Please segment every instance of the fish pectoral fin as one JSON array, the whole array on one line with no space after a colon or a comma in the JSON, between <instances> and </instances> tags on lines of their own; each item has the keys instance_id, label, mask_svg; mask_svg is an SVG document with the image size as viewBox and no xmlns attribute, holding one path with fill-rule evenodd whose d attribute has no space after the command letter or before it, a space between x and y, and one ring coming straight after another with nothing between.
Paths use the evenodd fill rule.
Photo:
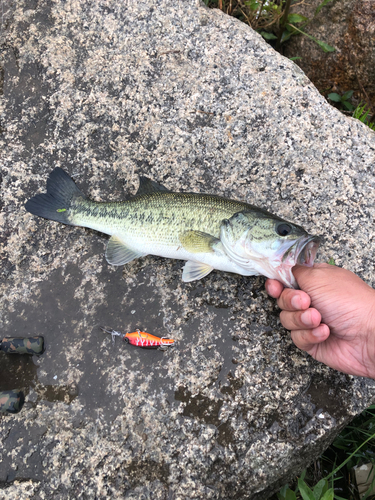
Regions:
<instances>
[{"instance_id":1,"label":"fish pectoral fin","mask_svg":"<svg viewBox=\"0 0 375 500\"><path fill-rule=\"evenodd\" d=\"M192 253L205 253L209 252L212 253L215 251L213 247L216 244L221 241L210 234L199 231L189 230L182 233L179 237L181 243L184 249Z\"/></svg>"},{"instance_id":2,"label":"fish pectoral fin","mask_svg":"<svg viewBox=\"0 0 375 500\"><path fill-rule=\"evenodd\" d=\"M210 265L198 262L192 261L187 261L183 268L182 280L185 282L189 282L193 281L198 280L209 274L214 268Z\"/></svg>"},{"instance_id":3,"label":"fish pectoral fin","mask_svg":"<svg viewBox=\"0 0 375 500\"><path fill-rule=\"evenodd\" d=\"M123 265L135 259L147 255L131 249L127 246L116 236L112 236L109 240L107 246L105 254L106 259L109 264L117 266Z\"/></svg>"}]
</instances>

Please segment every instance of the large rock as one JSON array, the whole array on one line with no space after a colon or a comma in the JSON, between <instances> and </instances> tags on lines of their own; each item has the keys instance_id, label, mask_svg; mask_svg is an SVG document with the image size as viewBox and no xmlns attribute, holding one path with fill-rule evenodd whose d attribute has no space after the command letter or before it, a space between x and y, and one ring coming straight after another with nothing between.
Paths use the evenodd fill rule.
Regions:
<instances>
[{"instance_id":1,"label":"large rock","mask_svg":"<svg viewBox=\"0 0 375 500\"><path fill-rule=\"evenodd\" d=\"M1 304L1 331L3 335L45 335L47 351L40 359L1 356L1 389L21 387L27 392L24 409L16 416L1 417L2 459L0 465L0 498L264 499L319 455L351 418L375 400L373 381L334 372L296 349L280 325L276 305L264 292L264 280L214 272L199 282L181 283L181 262L152 257L142 258L120 269L109 266L102 257L107 238L89 230L64 226L34 217L24 211L24 200L45 189L47 174L58 165L73 175L82 190L96 200L119 200L136 191L139 174L145 174L174 190L216 193L257 204L326 237L319 256L323 262L331 257L374 285L374 188L375 134L360 122L345 117L327 103L296 65L273 51L257 34L239 21L190 1L148 1L140 2L47 0L5 3L3 16L4 86L2 121ZM102 334L99 324L126 331L138 328L179 341L176 347L165 352L139 350Z\"/></svg>"}]
</instances>

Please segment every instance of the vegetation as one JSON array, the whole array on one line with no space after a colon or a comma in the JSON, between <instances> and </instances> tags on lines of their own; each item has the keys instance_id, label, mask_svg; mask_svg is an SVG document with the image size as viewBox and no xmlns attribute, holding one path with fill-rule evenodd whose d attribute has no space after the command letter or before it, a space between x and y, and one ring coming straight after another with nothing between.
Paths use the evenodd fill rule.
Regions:
<instances>
[{"instance_id":1,"label":"vegetation","mask_svg":"<svg viewBox=\"0 0 375 500\"><path fill-rule=\"evenodd\" d=\"M372 405L353 421L351 425L347 426L335 440L321 458L302 474L300 478L296 479L292 486L286 485L271 500L355 500L359 497L352 479L352 469L368 463L375 465L375 405ZM374 484L370 484L368 489L362 498L369 500L375 496L368 496Z\"/></svg>"},{"instance_id":2,"label":"vegetation","mask_svg":"<svg viewBox=\"0 0 375 500\"><path fill-rule=\"evenodd\" d=\"M299 35L305 36L312 40L325 52L334 52L335 48L305 32L304 28L313 20L294 12L290 12L291 7L295 7L295 11L304 0L203 0L208 7L214 8L218 8L226 13L235 17L248 24L255 30L261 34L265 40L280 51L283 44L289 40L292 36ZM369 102L365 104L361 103L355 108L356 101L353 97L353 90L349 90L341 95L335 92L329 93L328 98L333 103L342 111L348 113L354 112L353 117L358 119L367 125L373 130L375 130L375 122L371 123L370 111L375 115L371 107ZM316 9L314 16L318 15L324 7L334 0L322 0ZM301 57L293 57L292 60L296 60L301 59ZM324 88L324 94L328 90Z\"/></svg>"},{"instance_id":3,"label":"vegetation","mask_svg":"<svg viewBox=\"0 0 375 500\"><path fill-rule=\"evenodd\" d=\"M299 5L298 0L204 0L207 6L214 8L218 8L250 25L253 29L257 31L268 41L275 41L276 48L279 49L281 44L289 40L291 36L301 34L309 38L319 45L324 52L333 52L335 49L323 41L321 41L303 31L303 29L311 20L297 13L290 13L290 7ZM322 0L315 12L316 16L322 8L333 0Z\"/></svg>"},{"instance_id":4,"label":"vegetation","mask_svg":"<svg viewBox=\"0 0 375 500\"><path fill-rule=\"evenodd\" d=\"M349 111L353 111L354 107L350 100L352 97L354 92L353 90L349 90L342 95L340 97L340 95L336 93L332 93L328 94L328 98L332 101L339 103Z\"/></svg>"},{"instance_id":5,"label":"vegetation","mask_svg":"<svg viewBox=\"0 0 375 500\"><path fill-rule=\"evenodd\" d=\"M354 111L353 114L353 118L359 119L359 120L367 125L373 130L375 131L375 122L370 122L369 119L370 112L368 108L367 104L360 103Z\"/></svg>"}]
</instances>

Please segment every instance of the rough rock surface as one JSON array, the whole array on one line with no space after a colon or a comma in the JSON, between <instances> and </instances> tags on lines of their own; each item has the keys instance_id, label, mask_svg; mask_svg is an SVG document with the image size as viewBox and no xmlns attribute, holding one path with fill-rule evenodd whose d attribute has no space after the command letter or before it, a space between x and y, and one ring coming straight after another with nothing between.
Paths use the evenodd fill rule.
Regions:
<instances>
[{"instance_id":1,"label":"rough rock surface","mask_svg":"<svg viewBox=\"0 0 375 500\"><path fill-rule=\"evenodd\" d=\"M375 6L373 0L334 0L321 9L315 17L315 11L322 1L318 0L312 0L305 4L300 4L292 9L313 21L303 30L318 39L327 43L335 48L334 52L324 53L315 42L305 36L298 36L292 37L285 50L285 55L289 57L296 56L303 56L297 63L317 87L327 94L333 91L342 94L350 89L355 91L355 98L372 105L372 113L375 113Z\"/></svg>"},{"instance_id":2,"label":"rough rock surface","mask_svg":"<svg viewBox=\"0 0 375 500\"><path fill-rule=\"evenodd\" d=\"M0 417L1 456L0 469L0 498L264 499L319 455L346 423L375 399L373 381L343 375L324 366L296 349L279 323L276 305L264 292L264 278L246 278L215 271L199 282L181 283L181 262L152 257L137 260L122 268L110 267L103 258L106 237L89 230L64 226L34 217L24 211L24 202L34 193L44 191L47 174L58 165L73 175L82 190L96 200L117 200L135 192L140 174L147 175L174 190L217 193L259 205L326 237L318 258L323 262L332 257L374 285L375 192L374 188L375 134L358 121L345 117L327 103L297 66L272 50L256 33L236 20L191 1L37 0L4 3L2 16L3 74L0 241L1 247L1 331L3 335L45 335L47 350L39 359L0 356L1 389L23 388L27 395L24 408L18 415ZM98 329L100 324L127 331L138 328L178 340L178 346L165 352L140 350L112 340Z\"/></svg>"}]
</instances>

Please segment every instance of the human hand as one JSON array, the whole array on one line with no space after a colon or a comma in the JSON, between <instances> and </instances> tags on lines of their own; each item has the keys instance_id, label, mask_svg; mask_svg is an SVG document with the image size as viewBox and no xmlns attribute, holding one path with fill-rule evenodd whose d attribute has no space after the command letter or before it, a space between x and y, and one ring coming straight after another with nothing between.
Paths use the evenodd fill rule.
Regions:
<instances>
[{"instance_id":1,"label":"human hand","mask_svg":"<svg viewBox=\"0 0 375 500\"><path fill-rule=\"evenodd\" d=\"M301 290L285 289L282 284L276 280L266 279L266 289L268 294L277 299L277 303L282 310L280 317L281 322L285 328L291 331L292 339L296 346L307 352L316 359L335 369L349 374L375 378L375 290L369 286L356 275L348 270L326 264L316 264L312 267L296 265L292 270Z\"/></svg>"}]
</instances>

